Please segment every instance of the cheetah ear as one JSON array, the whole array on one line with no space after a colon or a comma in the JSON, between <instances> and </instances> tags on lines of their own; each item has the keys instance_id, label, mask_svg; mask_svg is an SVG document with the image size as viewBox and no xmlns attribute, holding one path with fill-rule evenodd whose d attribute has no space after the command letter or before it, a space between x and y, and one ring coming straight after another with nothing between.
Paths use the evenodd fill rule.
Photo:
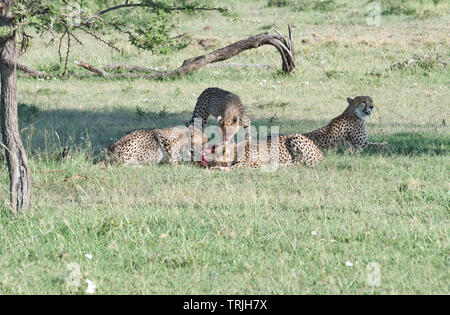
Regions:
<instances>
[{"instance_id":1,"label":"cheetah ear","mask_svg":"<svg viewBox=\"0 0 450 315\"><path fill-rule=\"evenodd\" d=\"M219 122L223 119L221 115L217 116L217 121Z\"/></svg>"},{"instance_id":2,"label":"cheetah ear","mask_svg":"<svg viewBox=\"0 0 450 315\"><path fill-rule=\"evenodd\" d=\"M353 99L349 97L347 97L347 102L351 105L353 101Z\"/></svg>"}]
</instances>

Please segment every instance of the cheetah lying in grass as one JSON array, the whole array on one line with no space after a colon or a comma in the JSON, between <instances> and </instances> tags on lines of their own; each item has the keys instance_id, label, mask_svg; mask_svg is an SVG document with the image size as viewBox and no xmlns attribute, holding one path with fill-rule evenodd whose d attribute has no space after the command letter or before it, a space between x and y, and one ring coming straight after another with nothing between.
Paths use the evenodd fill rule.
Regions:
<instances>
[{"instance_id":1,"label":"cheetah lying in grass","mask_svg":"<svg viewBox=\"0 0 450 315\"><path fill-rule=\"evenodd\" d=\"M348 141L355 149L361 149L367 147L373 147L377 148L384 147L388 145L386 142L380 143L374 143L368 142L368 135L366 129L365 122L366 118L370 115L374 107L372 98L368 96L358 96L353 99L347 98L348 104L349 104L345 111L339 116L331 120L329 124L314 131L303 134L314 142L319 149L323 152L328 149Z\"/></svg>"},{"instance_id":2,"label":"cheetah lying in grass","mask_svg":"<svg viewBox=\"0 0 450 315\"><path fill-rule=\"evenodd\" d=\"M126 135L114 143L108 150L105 162L121 164L126 166L164 163L168 163L174 165L178 165L178 159L186 146L191 146L192 150L202 150L206 145L208 139L203 134L200 130L192 126L180 128L178 127L163 129L146 129L138 130Z\"/></svg>"},{"instance_id":3,"label":"cheetah lying in grass","mask_svg":"<svg viewBox=\"0 0 450 315\"><path fill-rule=\"evenodd\" d=\"M224 144L214 147L214 152L206 158L209 162L208 166L221 169L250 168L260 168L264 166L269 166L304 165L312 166L323 160L323 154L314 144L311 140L300 134L294 134L292 135L282 135L278 137L273 137L258 143L249 143L245 141L239 144L235 144L232 142L225 142Z\"/></svg>"}]
</instances>

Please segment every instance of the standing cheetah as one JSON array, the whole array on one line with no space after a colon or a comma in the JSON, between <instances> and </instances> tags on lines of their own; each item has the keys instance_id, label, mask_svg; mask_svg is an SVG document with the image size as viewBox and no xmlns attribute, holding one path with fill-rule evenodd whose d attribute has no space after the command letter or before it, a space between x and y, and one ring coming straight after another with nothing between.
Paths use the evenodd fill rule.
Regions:
<instances>
[{"instance_id":1,"label":"standing cheetah","mask_svg":"<svg viewBox=\"0 0 450 315\"><path fill-rule=\"evenodd\" d=\"M311 140L300 134L294 134L290 135L281 135L277 137L273 137L261 142L249 144L247 141L239 144L228 142L219 146L215 147L211 165L217 167L228 166L232 163L237 162L229 167L232 169L237 168L259 168L266 165L272 165L276 164L281 166L305 164L309 166L313 166L323 160L323 154Z\"/></svg>"},{"instance_id":2,"label":"standing cheetah","mask_svg":"<svg viewBox=\"0 0 450 315\"><path fill-rule=\"evenodd\" d=\"M386 142L380 143L374 143L368 142L368 136L365 124L365 120L371 113L374 107L372 98L368 96L358 96L353 99L347 98L348 104L349 104L345 111L339 116L331 120L329 124L314 131L302 134L312 140L320 150L324 151L330 148L347 141L356 149L361 149L368 146L371 147L382 147L388 144Z\"/></svg>"},{"instance_id":3,"label":"standing cheetah","mask_svg":"<svg viewBox=\"0 0 450 315\"><path fill-rule=\"evenodd\" d=\"M212 87L204 90L198 98L191 120L188 123L188 125L194 125L194 119L198 118L202 118L202 130L205 126L208 118L211 115L217 118L223 137L224 142L230 140L238 131L240 126L244 127L246 141L250 141L251 137L250 124L251 122L239 97L232 93L216 87Z\"/></svg>"},{"instance_id":4,"label":"standing cheetah","mask_svg":"<svg viewBox=\"0 0 450 315\"><path fill-rule=\"evenodd\" d=\"M178 165L178 158L186 146L190 145L192 149L198 151L200 147L202 150L206 145L208 140L199 130L191 126L188 128L184 127L180 128L154 129L146 129L138 130L126 135L114 143L108 150L106 161L110 162L122 164L126 166L131 165L141 165L153 163L157 164L167 162L173 165Z\"/></svg>"}]
</instances>

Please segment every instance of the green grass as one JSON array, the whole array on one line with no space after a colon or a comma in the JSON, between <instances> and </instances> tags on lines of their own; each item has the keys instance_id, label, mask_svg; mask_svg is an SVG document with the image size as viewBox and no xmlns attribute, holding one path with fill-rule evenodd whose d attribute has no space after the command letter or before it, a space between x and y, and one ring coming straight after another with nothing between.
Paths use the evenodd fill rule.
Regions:
<instances>
[{"instance_id":1,"label":"green grass","mask_svg":"<svg viewBox=\"0 0 450 315\"><path fill-rule=\"evenodd\" d=\"M382 15L380 27L365 26L366 3L358 1L331 1L337 5L328 10L297 10L291 6L269 7L265 1L226 2L241 18L237 23L217 14L203 14L190 20L180 19L180 30L191 33L194 42L184 50L168 56L155 56L132 48L122 40L119 44L126 54L122 56L82 36L85 47L75 46L70 61L71 71L80 71L72 62L80 59L101 66L122 60L144 66L174 69L185 59L206 52L197 40L209 40L219 47L274 26L284 32L288 23L294 24L297 69L293 76L280 75L280 57L273 47L258 48L235 57L232 62L273 64L277 69L247 69L205 68L185 77L165 81L85 79L53 80L19 79L19 112L22 137L29 156L33 178L33 205L31 214L14 216L7 209L9 181L3 157L0 169L0 292L4 294L63 293L85 294L85 279L94 280L98 294L172 293L177 294L306 294L311 293L364 294L449 293L449 209L450 199L449 70L434 63L419 64L410 69L390 70L393 64L418 56L440 54L444 62L449 62L450 7L444 2L412 1L407 4L415 9L415 15L396 14ZM255 126L278 125L281 133L305 132L319 127L344 110L347 96L371 95L377 108L368 120L369 140L390 142L391 152L366 151L356 154L330 151L324 162L314 168L290 167L269 174L256 170L238 170L231 172L212 172L192 166L150 166L139 168L111 167L104 169L94 166L92 162L114 140L135 129L180 125L191 115L196 99L205 87L218 86L240 95ZM56 50L37 39L28 53L20 58L21 62L46 71L61 71ZM380 287L367 285L368 265L377 262L381 271ZM67 283L71 262L80 265L80 287L70 287ZM70 147L69 157L62 161L59 154L66 145Z\"/></svg>"}]
</instances>

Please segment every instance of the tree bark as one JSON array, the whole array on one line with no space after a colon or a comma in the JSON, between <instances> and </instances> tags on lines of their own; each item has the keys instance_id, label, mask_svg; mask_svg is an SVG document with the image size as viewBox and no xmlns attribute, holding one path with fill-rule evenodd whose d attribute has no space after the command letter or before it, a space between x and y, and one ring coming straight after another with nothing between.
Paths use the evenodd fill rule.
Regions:
<instances>
[{"instance_id":1,"label":"tree bark","mask_svg":"<svg viewBox=\"0 0 450 315\"><path fill-rule=\"evenodd\" d=\"M17 52L16 47L15 34L11 34L0 38L0 65L1 87L1 124L2 138L5 149L5 154L9 172L10 182L10 205L14 211L24 211L29 208L31 199L31 174L26 154L20 137L18 125L17 100ZM2 14L0 17L0 26L3 28L11 25L10 19L7 15L11 1L2 1L5 6L2 7Z\"/></svg>"}]
</instances>

